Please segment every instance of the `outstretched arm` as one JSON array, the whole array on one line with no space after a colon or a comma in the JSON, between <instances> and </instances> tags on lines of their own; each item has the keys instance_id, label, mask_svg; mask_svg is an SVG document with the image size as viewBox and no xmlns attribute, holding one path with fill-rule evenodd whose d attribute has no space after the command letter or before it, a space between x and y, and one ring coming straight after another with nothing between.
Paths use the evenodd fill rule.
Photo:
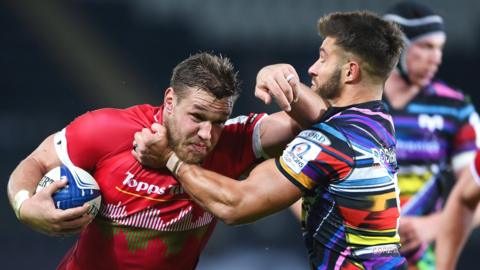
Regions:
<instances>
[{"instance_id":1,"label":"outstretched arm","mask_svg":"<svg viewBox=\"0 0 480 270\"><path fill-rule=\"evenodd\" d=\"M262 163L255 168L246 179L241 182L202 168L197 165L182 163L177 170L177 178L184 188L192 197L196 202L227 224L240 224L252 222L262 217L269 215L287 207L298 200L302 195L302 191L286 178L277 168L273 158Z\"/></svg>"},{"instance_id":2,"label":"outstretched arm","mask_svg":"<svg viewBox=\"0 0 480 270\"><path fill-rule=\"evenodd\" d=\"M286 178L278 169L273 159L264 161L252 170L246 179L239 181L233 179L205 169L197 165L183 163L171 150L168 145L166 128L158 124L155 135L158 139L156 146L159 151L157 161L160 166L168 168L197 203L212 213L227 224L239 224L248 223L287 207L299 199L302 195L301 190Z\"/></svg>"},{"instance_id":3,"label":"outstretched arm","mask_svg":"<svg viewBox=\"0 0 480 270\"><path fill-rule=\"evenodd\" d=\"M472 172L468 170L454 187L447 201L447 203L443 211L440 223L436 246L437 267L442 270L451 269L455 269L458 258L463 247L471 230L472 221L474 212L480 200L480 186L474 181Z\"/></svg>"}]
</instances>

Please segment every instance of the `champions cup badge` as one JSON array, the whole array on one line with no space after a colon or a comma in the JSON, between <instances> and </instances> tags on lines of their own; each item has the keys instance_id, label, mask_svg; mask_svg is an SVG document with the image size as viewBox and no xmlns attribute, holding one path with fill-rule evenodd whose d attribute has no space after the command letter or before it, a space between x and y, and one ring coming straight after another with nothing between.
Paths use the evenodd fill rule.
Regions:
<instances>
[{"instance_id":1,"label":"champions cup badge","mask_svg":"<svg viewBox=\"0 0 480 270\"><path fill-rule=\"evenodd\" d=\"M310 149L311 147L312 146L304 142L302 142L297 144L292 147L292 152L297 156L302 159L306 152L307 153Z\"/></svg>"}]
</instances>

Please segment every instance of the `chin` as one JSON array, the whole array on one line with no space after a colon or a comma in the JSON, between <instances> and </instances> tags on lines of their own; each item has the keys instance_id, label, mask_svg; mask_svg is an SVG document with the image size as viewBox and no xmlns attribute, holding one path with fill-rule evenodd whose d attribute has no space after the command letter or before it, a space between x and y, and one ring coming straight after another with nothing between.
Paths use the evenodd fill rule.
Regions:
<instances>
[{"instance_id":1,"label":"chin","mask_svg":"<svg viewBox=\"0 0 480 270\"><path fill-rule=\"evenodd\" d=\"M198 164L202 163L205 158L205 156L203 155L192 155L191 153L187 153L184 155L179 155L179 158L185 162L188 163L194 164Z\"/></svg>"},{"instance_id":2,"label":"chin","mask_svg":"<svg viewBox=\"0 0 480 270\"><path fill-rule=\"evenodd\" d=\"M422 88L428 86L432 80L431 78L420 78L418 79L417 79L413 81L411 81L412 84Z\"/></svg>"}]
</instances>

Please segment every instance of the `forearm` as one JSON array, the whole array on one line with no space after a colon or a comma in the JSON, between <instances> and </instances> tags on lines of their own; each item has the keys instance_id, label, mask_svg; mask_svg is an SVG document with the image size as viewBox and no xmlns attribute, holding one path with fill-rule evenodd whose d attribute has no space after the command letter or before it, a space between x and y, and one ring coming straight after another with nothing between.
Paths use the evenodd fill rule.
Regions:
<instances>
[{"instance_id":1,"label":"forearm","mask_svg":"<svg viewBox=\"0 0 480 270\"><path fill-rule=\"evenodd\" d=\"M11 174L7 186L7 192L11 206L15 209L18 218L19 203L24 201L28 197L32 196L34 193L37 185L45 173L56 166L59 166L61 163L55 151L53 141L53 134L44 140L27 158L20 162Z\"/></svg>"},{"instance_id":2,"label":"forearm","mask_svg":"<svg viewBox=\"0 0 480 270\"><path fill-rule=\"evenodd\" d=\"M460 253L465 243L470 232L470 225L472 221L473 211L459 200L455 199L449 199L447 204L443 212L441 220L438 224L439 230L436 246L437 267L444 270L451 269L455 269L456 264Z\"/></svg>"},{"instance_id":3,"label":"forearm","mask_svg":"<svg viewBox=\"0 0 480 270\"><path fill-rule=\"evenodd\" d=\"M263 151L270 157L276 157L280 155L290 141L303 129L309 128L316 122L317 122L327 109L327 103L316 94L304 85L302 83L302 90L299 91L299 100L293 103L289 112L281 111L268 116L261 123L261 140Z\"/></svg>"},{"instance_id":4,"label":"forearm","mask_svg":"<svg viewBox=\"0 0 480 270\"><path fill-rule=\"evenodd\" d=\"M239 206L242 198L241 189L237 189L236 187L239 182L211 171L206 170L196 165L184 163L180 168L178 172L177 178L187 193L191 195L192 199L201 206L226 223L231 224L238 223L237 218L238 213L234 212Z\"/></svg>"},{"instance_id":5,"label":"forearm","mask_svg":"<svg viewBox=\"0 0 480 270\"><path fill-rule=\"evenodd\" d=\"M328 103L324 100L307 86L301 83L298 87L298 100L291 103L291 109L288 113L290 117L294 119L301 127L303 129L310 127L312 124L316 123L328 108Z\"/></svg>"},{"instance_id":6,"label":"forearm","mask_svg":"<svg viewBox=\"0 0 480 270\"><path fill-rule=\"evenodd\" d=\"M10 203L13 208L16 206L15 197L20 191L24 190L28 192L29 196L33 195L34 192L38 183L46 171L44 167L36 160L30 157L28 157L20 163L15 169L10 176L7 187L7 192Z\"/></svg>"},{"instance_id":7,"label":"forearm","mask_svg":"<svg viewBox=\"0 0 480 270\"><path fill-rule=\"evenodd\" d=\"M184 188L192 197L197 203L212 213L227 224L239 224L248 223L278 211L287 207L299 199L302 195L302 191L287 179L277 170L273 158L260 164L250 173L249 177L242 181L238 181L211 171L206 170L196 165L182 164L176 172L177 178ZM171 166L166 165L172 172Z\"/></svg>"}]
</instances>

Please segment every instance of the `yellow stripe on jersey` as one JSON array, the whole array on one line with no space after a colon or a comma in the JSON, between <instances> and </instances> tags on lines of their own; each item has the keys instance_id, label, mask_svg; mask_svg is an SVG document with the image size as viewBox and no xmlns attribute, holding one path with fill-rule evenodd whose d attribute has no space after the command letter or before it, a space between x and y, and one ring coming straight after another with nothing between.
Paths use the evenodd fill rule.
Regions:
<instances>
[{"instance_id":1,"label":"yellow stripe on jersey","mask_svg":"<svg viewBox=\"0 0 480 270\"><path fill-rule=\"evenodd\" d=\"M401 194L414 194L420 190L421 190L428 180L430 180L433 175L431 172L427 172L423 174L403 174L399 173L397 177L398 177L398 183Z\"/></svg>"},{"instance_id":2,"label":"yellow stripe on jersey","mask_svg":"<svg viewBox=\"0 0 480 270\"><path fill-rule=\"evenodd\" d=\"M311 178L301 172L298 174L296 173L287 166L284 161L283 158L279 158L280 164L285 171L293 178L299 183L306 188L306 189L311 190L315 188L316 184L315 182L311 180Z\"/></svg>"},{"instance_id":3,"label":"yellow stripe on jersey","mask_svg":"<svg viewBox=\"0 0 480 270\"><path fill-rule=\"evenodd\" d=\"M371 245L392 244L396 244L401 240L397 232L394 236L371 236L363 235L356 233L355 234L351 233L346 233L346 238L349 245ZM396 228L391 230L373 231L371 231L377 233L379 232L392 233L396 232ZM366 231L368 230L363 230Z\"/></svg>"},{"instance_id":4,"label":"yellow stripe on jersey","mask_svg":"<svg viewBox=\"0 0 480 270\"><path fill-rule=\"evenodd\" d=\"M369 196L369 200L373 201L373 205L367 210L372 211L383 211L387 209L387 201L392 199L396 199L396 195L395 191L393 191L385 194L381 194L373 196Z\"/></svg>"}]
</instances>

